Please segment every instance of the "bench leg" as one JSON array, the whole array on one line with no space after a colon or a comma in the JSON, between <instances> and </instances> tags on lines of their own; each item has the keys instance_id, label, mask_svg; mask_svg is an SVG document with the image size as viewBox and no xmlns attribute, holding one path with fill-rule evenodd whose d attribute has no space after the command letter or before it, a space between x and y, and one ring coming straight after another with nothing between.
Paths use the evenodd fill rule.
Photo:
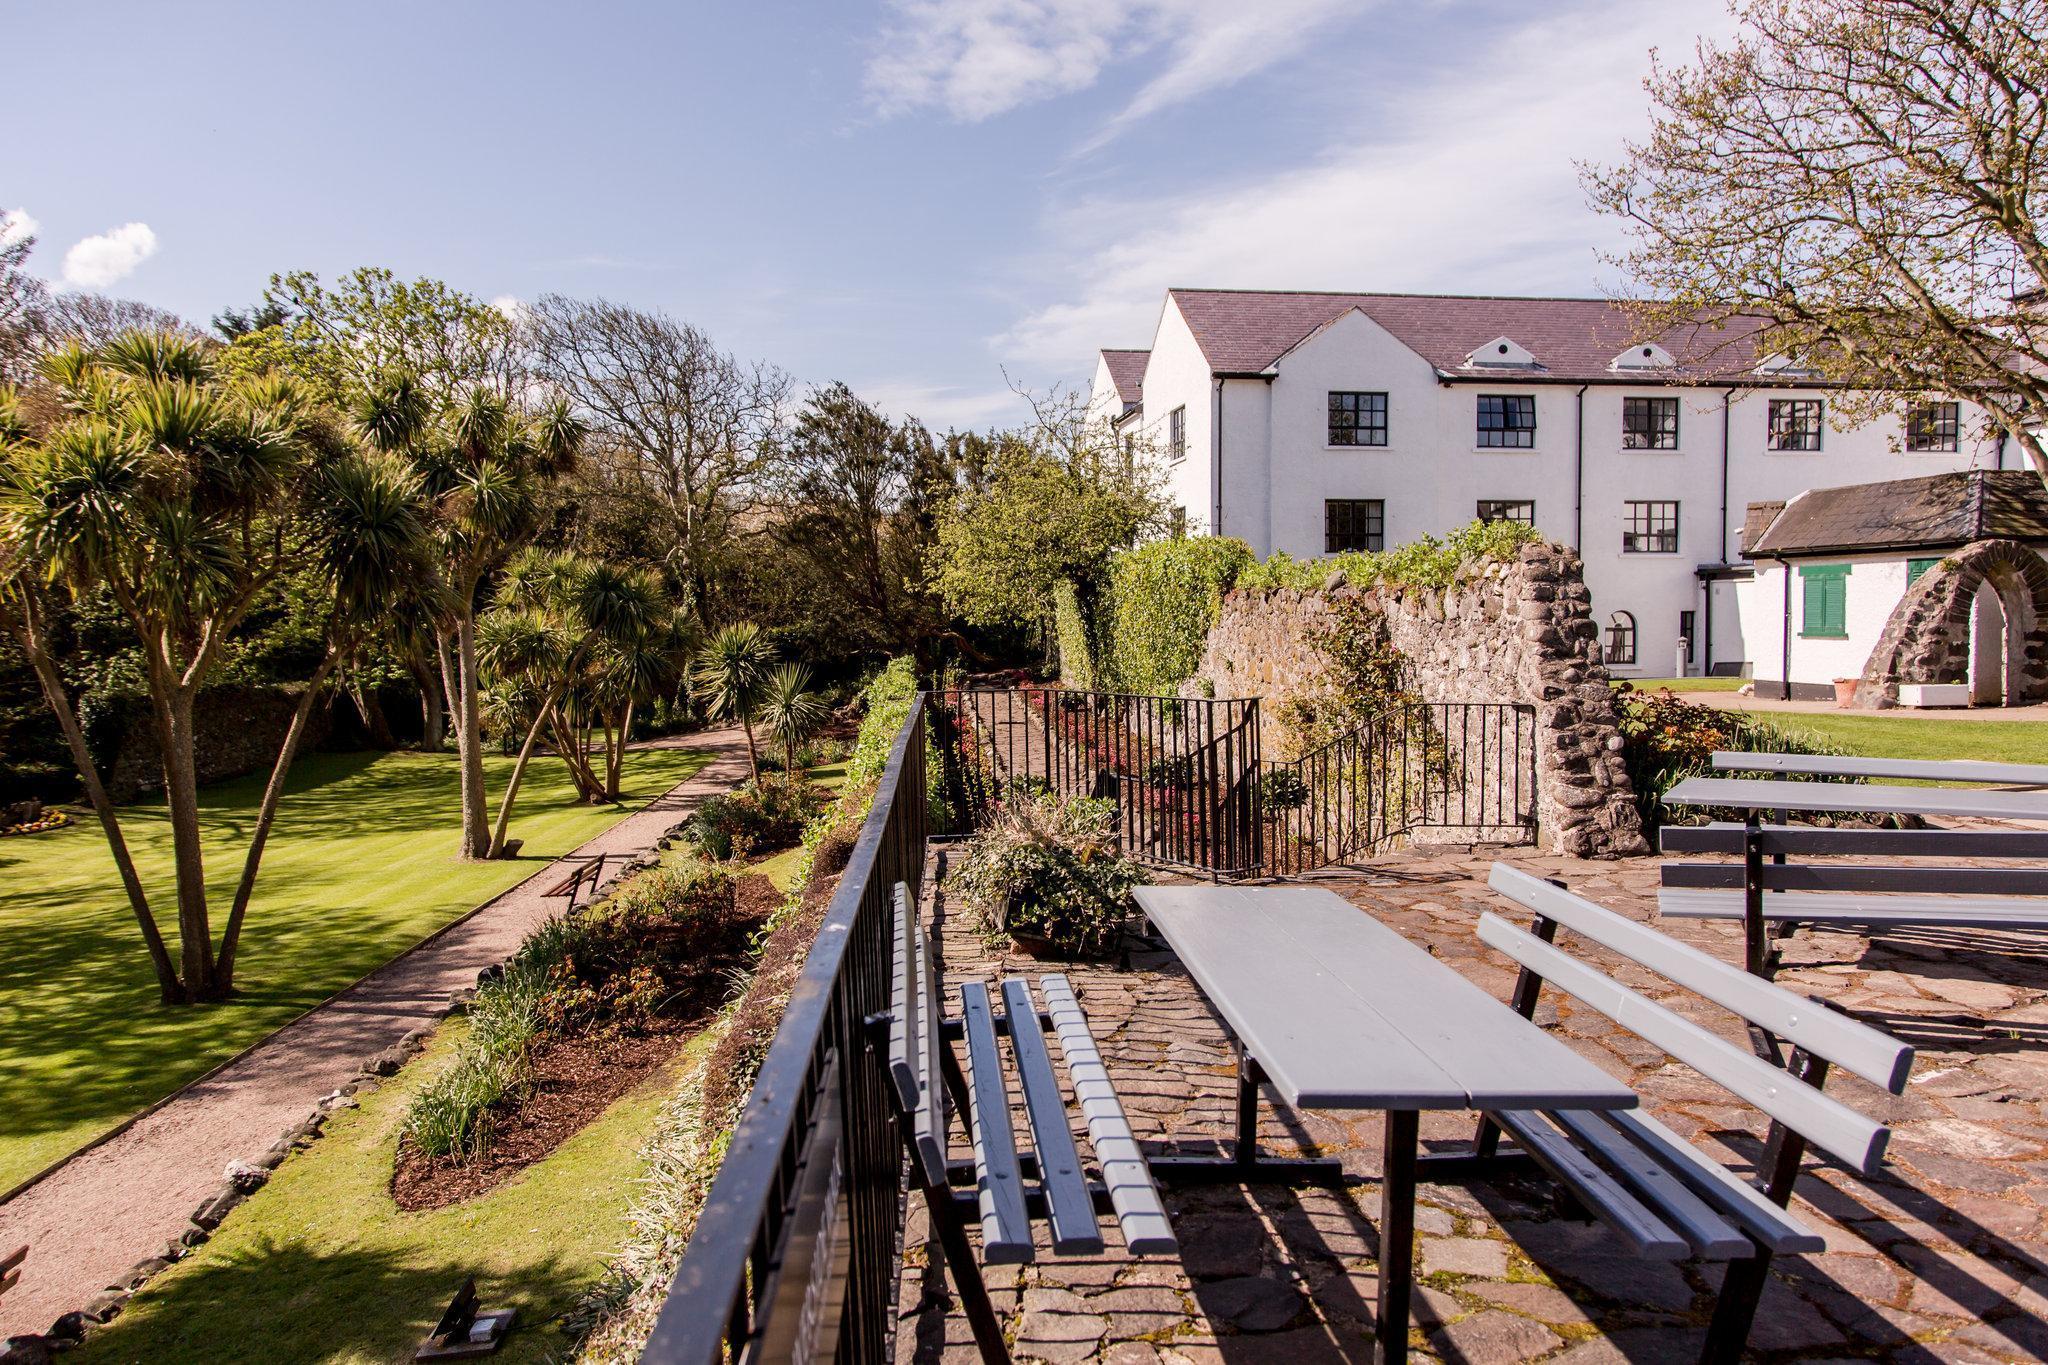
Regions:
<instances>
[{"instance_id":1,"label":"bench leg","mask_svg":"<svg viewBox=\"0 0 2048 1365\"><path fill-rule=\"evenodd\" d=\"M1267 1078L1255 1059L1248 1054L1240 1041L1232 1040L1237 1055L1236 1132L1230 1155L1223 1157L1155 1156L1148 1163L1155 1180L1165 1185L1277 1183L1293 1186L1335 1186L1345 1183L1341 1161L1334 1158L1263 1157L1259 1154L1257 1140L1258 1086Z\"/></svg>"},{"instance_id":2,"label":"bench leg","mask_svg":"<svg viewBox=\"0 0 2048 1365\"><path fill-rule=\"evenodd\" d=\"M943 1188L923 1190L929 1221L938 1234L945 1269L955 1285L984 1365L1010 1365L1011 1357L962 1220L950 1190Z\"/></svg>"},{"instance_id":3,"label":"bench leg","mask_svg":"<svg viewBox=\"0 0 2048 1365\"><path fill-rule=\"evenodd\" d=\"M1413 1250L1419 1115L1415 1110L1387 1111L1383 1151L1378 1282L1375 1324L1376 1358L1384 1365L1398 1365L1407 1358L1413 1271Z\"/></svg>"},{"instance_id":4,"label":"bench leg","mask_svg":"<svg viewBox=\"0 0 2048 1365\"><path fill-rule=\"evenodd\" d=\"M1729 1262L1699 1359L1702 1365L1733 1365L1740 1360L1765 1286L1772 1257L1768 1250L1760 1248L1755 1257Z\"/></svg>"}]
</instances>

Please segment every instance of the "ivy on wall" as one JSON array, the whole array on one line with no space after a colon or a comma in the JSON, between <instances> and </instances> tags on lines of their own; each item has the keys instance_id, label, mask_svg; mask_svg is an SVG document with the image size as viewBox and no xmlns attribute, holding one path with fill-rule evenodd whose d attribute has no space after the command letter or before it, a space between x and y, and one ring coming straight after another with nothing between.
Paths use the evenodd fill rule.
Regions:
<instances>
[{"instance_id":1,"label":"ivy on wall","mask_svg":"<svg viewBox=\"0 0 2048 1365\"><path fill-rule=\"evenodd\" d=\"M1107 670L1117 690L1168 695L1195 672L1224 595L1254 559L1248 544L1232 538L1201 537L1154 542L1120 554L1112 560L1108 590L1098 618L1107 623L1100 653L1106 656Z\"/></svg>"},{"instance_id":2,"label":"ivy on wall","mask_svg":"<svg viewBox=\"0 0 2048 1365\"><path fill-rule=\"evenodd\" d=\"M1237 576L1235 587L1311 591L1323 587L1333 572L1342 572L1350 586L1361 588L1376 586L1448 587L1461 567L1470 562L1510 559L1522 546L1541 539L1537 529L1522 523L1497 520L1488 522L1475 521L1440 538L1428 535L1385 552L1351 552L1300 561L1280 551Z\"/></svg>"}]
</instances>

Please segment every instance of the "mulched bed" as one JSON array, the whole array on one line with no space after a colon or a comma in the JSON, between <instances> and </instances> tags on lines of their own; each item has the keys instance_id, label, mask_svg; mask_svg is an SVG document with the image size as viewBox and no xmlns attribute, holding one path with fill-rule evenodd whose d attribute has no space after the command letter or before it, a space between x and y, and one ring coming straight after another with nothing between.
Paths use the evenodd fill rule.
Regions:
<instances>
[{"instance_id":1,"label":"mulched bed","mask_svg":"<svg viewBox=\"0 0 2048 1365\"><path fill-rule=\"evenodd\" d=\"M392 1199L404 1211L422 1211L448 1206L484 1195L552 1152L679 1053L723 998L723 972L705 971L675 1014L657 1020L651 1028L634 1035L595 1034L558 1038L542 1043L535 1053L535 1083L531 1092L514 1110L499 1116L485 1153L471 1161L423 1157L401 1138L391 1184ZM741 939L782 903L782 895L765 876L750 873L736 880L737 918Z\"/></svg>"}]
</instances>

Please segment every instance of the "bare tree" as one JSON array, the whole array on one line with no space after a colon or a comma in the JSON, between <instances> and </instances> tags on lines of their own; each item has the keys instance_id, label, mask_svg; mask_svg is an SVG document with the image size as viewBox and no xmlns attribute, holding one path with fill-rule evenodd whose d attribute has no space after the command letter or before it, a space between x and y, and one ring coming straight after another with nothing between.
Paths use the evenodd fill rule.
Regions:
<instances>
[{"instance_id":1,"label":"bare tree","mask_svg":"<svg viewBox=\"0 0 2048 1365\"><path fill-rule=\"evenodd\" d=\"M755 500L782 430L794 387L789 377L773 365L744 363L718 348L701 330L668 316L609 302L546 295L533 305L523 322L537 375L570 399L590 426L595 457L629 496L655 498L670 525L669 568L690 591L691 607L701 623L716 615L716 585L737 536L737 520Z\"/></svg>"},{"instance_id":2,"label":"bare tree","mask_svg":"<svg viewBox=\"0 0 2048 1365\"><path fill-rule=\"evenodd\" d=\"M41 314L47 302L48 290L42 280L28 274L25 266L38 240L31 232L7 237L5 221L0 219L0 384L23 383L31 377L39 340Z\"/></svg>"},{"instance_id":3,"label":"bare tree","mask_svg":"<svg viewBox=\"0 0 2048 1365\"><path fill-rule=\"evenodd\" d=\"M40 328L46 341L76 340L88 348L103 346L123 334L137 331L166 332L209 341L204 332L174 313L143 302L95 294L66 292L52 295L43 309Z\"/></svg>"},{"instance_id":4,"label":"bare tree","mask_svg":"<svg viewBox=\"0 0 2048 1365\"><path fill-rule=\"evenodd\" d=\"M1653 104L1652 134L1618 166L1581 168L1593 205L1625 220L1634 244L1615 259L1632 277L1646 333L1675 325L1759 317L1762 344L1852 388L1837 406L1855 422L1935 393L1969 398L2048 476L2041 427L2048 422L2048 256L2039 219L2048 190L2048 0L1740 0L1741 34L1727 47L1701 43L1690 66L1655 65L1646 86Z\"/></svg>"}]
</instances>

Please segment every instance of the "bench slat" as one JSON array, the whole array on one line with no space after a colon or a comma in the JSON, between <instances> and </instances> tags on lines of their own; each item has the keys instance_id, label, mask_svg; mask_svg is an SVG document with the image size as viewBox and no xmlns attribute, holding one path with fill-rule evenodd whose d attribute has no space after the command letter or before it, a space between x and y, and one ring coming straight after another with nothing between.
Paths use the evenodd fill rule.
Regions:
<instances>
[{"instance_id":1,"label":"bench slat","mask_svg":"<svg viewBox=\"0 0 2048 1365\"><path fill-rule=\"evenodd\" d=\"M1479 937L1560 988L1806 1137L1809 1141L1866 1174L1877 1169L1890 1134L1888 1128L1737 1047L1489 912L1480 918ZM1828 1014L1821 1006L1809 1005L1817 1017Z\"/></svg>"},{"instance_id":2,"label":"bench slat","mask_svg":"<svg viewBox=\"0 0 2048 1365\"><path fill-rule=\"evenodd\" d=\"M2025 929L2048 928L2048 902L1992 897L1880 895L1860 896L1842 893L1767 892L1761 910L1765 919L1817 924L1926 926ZM1741 892L1678 888L1660 889L1659 914L1675 918L1740 919L1745 911Z\"/></svg>"},{"instance_id":3,"label":"bench slat","mask_svg":"<svg viewBox=\"0 0 2048 1365\"><path fill-rule=\"evenodd\" d=\"M1090 1132L1090 1144L1119 1221L1127 1249L1134 1255L1176 1255L1177 1240L1149 1168L1115 1092L1086 1019L1064 974L1043 976L1040 985L1075 1093Z\"/></svg>"},{"instance_id":4,"label":"bench slat","mask_svg":"<svg viewBox=\"0 0 2048 1365\"><path fill-rule=\"evenodd\" d=\"M1549 1117L1601 1160L1630 1188L1649 1204L1687 1240L1696 1256L1713 1261L1752 1256L1755 1245L1738 1229L1674 1175L1656 1157L1633 1144L1596 1112L1571 1110L1552 1113Z\"/></svg>"},{"instance_id":5,"label":"bench slat","mask_svg":"<svg viewBox=\"0 0 2048 1365\"><path fill-rule=\"evenodd\" d=\"M1718 751L1712 754L1711 765L1715 770L1806 774L1816 776L1945 781L2035 786L2048 786L2048 766L1972 760L1920 760L1850 756L1778 754Z\"/></svg>"},{"instance_id":6,"label":"bench slat","mask_svg":"<svg viewBox=\"0 0 2048 1365\"><path fill-rule=\"evenodd\" d=\"M915 984L918 935L903 882L894 887L892 1010L888 1051L889 1069L904 1111L916 1110L921 1080L917 1064L918 1054L913 1039L919 1028L919 997Z\"/></svg>"},{"instance_id":7,"label":"bench slat","mask_svg":"<svg viewBox=\"0 0 2048 1365\"><path fill-rule=\"evenodd\" d=\"M2025 830L1906 830L1835 828L1765 824L1759 830L1762 851L1768 855L1855 855L1901 857L1942 856L2048 859L2048 832ZM1703 825L1665 825L1660 833L1660 850L1665 853L1722 853L1740 856L1744 851L1744 825L1736 822L1715 822Z\"/></svg>"},{"instance_id":8,"label":"bench slat","mask_svg":"<svg viewBox=\"0 0 2048 1365\"><path fill-rule=\"evenodd\" d=\"M1004 980L1001 988L1011 1046L1016 1059L1055 1251L1061 1254L1090 1254L1102 1252L1103 1242L1060 1090L1027 982L1017 977Z\"/></svg>"},{"instance_id":9,"label":"bench slat","mask_svg":"<svg viewBox=\"0 0 2048 1365\"><path fill-rule=\"evenodd\" d=\"M2048 896L2048 867L2006 867L1893 866L1860 864L1766 863L1761 870L1763 887L1768 891L1915 893L1934 895L1976 894L2005 897ZM1666 863L1660 869L1663 886L1705 889L1742 889L1745 871L1741 863ZM2048 923L2048 902L2041 902L2034 909Z\"/></svg>"},{"instance_id":10,"label":"bench slat","mask_svg":"<svg viewBox=\"0 0 2048 1365\"><path fill-rule=\"evenodd\" d=\"M1800 1254L1825 1250L1826 1240L1765 1197L1763 1193L1641 1110L1617 1111L1609 1117L1617 1129L1636 1146L1652 1154L1710 1204L1714 1205L1757 1241L1777 1254Z\"/></svg>"},{"instance_id":11,"label":"bench slat","mask_svg":"<svg viewBox=\"0 0 2048 1365\"><path fill-rule=\"evenodd\" d=\"M1495 1111L1491 1116L1537 1160L1627 1241L1634 1254L1648 1259L1675 1260L1686 1257L1691 1249L1688 1241L1570 1142L1546 1114L1528 1110Z\"/></svg>"},{"instance_id":12,"label":"bench slat","mask_svg":"<svg viewBox=\"0 0 2048 1365\"><path fill-rule=\"evenodd\" d=\"M1810 1002L1789 991L1514 867L1496 862L1489 877L1489 886L1552 920L1654 971L1805 1049L1897 1094L1902 1090L1910 1071L1914 1050L1882 1032ZM1552 948L1548 951L1593 981L1607 981L1601 974ZM1659 1007L1652 1006L1677 1023L1685 1022ZM1708 1071L1710 1078L1728 1085L1724 1076ZM1701 1036L1728 1047L1702 1030Z\"/></svg>"},{"instance_id":13,"label":"bench slat","mask_svg":"<svg viewBox=\"0 0 2048 1365\"><path fill-rule=\"evenodd\" d=\"M1016 1144L988 992L982 982L962 983L960 992L967 1047L968 1084L979 1205L983 1231L983 1261L990 1264L1021 1264L1033 1260L1033 1247Z\"/></svg>"}]
</instances>

